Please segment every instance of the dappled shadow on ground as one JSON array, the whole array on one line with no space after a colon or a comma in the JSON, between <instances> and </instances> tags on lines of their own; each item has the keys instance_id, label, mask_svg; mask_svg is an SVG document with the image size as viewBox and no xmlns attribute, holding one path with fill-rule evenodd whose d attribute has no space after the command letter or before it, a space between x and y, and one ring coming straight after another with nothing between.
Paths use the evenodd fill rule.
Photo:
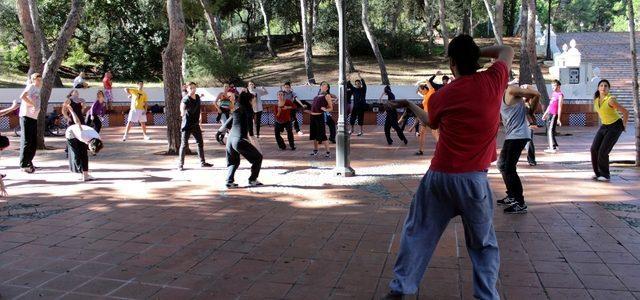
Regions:
<instances>
[{"instance_id":1,"label":"dappled shadow on ground","mask_svg":"<svg viewBox=\"0 0 640 300\"><path fill-rule=\"evenodd\" d=\"M152 156L153 151L163 147L161 140L153 143L107 141L110 147L90 162L97 182L79 183L67 172L63 153L49 153L41 172L29 176L9 167L6 181L12 197L5 199L0 214L0 294L6 297L37 295L79 297L165 298L180 299L280 298L329 297L377 298L386 292L397 251L402 222L417 186L428 165L428 157L413 157L413 137L410 146L386 147L380 130L370 127L363 138L354 138L353 164L359 176L352 178L335 177L332 170L333 159L307 158L308 141L300 139L298 151L277 151L272 137L262 137L265 160L261 178L265 187L245 187L249 169L245 162L235 178L244 187L227 191L223 186L226 171L222 157L213 156L221 151L221 145L208 144L207 156L215 165L210 169L193 168L181 173L173 169L175 158ZM502 259L499 288L504 299L566 295L578 297L628 295L639 289L640 236L633 220L638 219L639 171L634 168L615 168L612 183L592 183L586 158L590 131L576 131L574 137L564 139L563 152L553 156L540 155L537 168L519 164L530 212L525 215L504 215L497 207L494 218ZM472 296L470 262L465 250L463 226L456 217L445 230L419 292L422 298L468 298ZM504 196L502 180L493 167L489 175L496 198ZM625 135L619 146L625 150L633 139ZM626 160L631 153L628 149L614 155ZM0 163L8 167L16 161L3 159ZM189 157L186 164L196 165L197 159Z\"/></svg>"}]
</instances>

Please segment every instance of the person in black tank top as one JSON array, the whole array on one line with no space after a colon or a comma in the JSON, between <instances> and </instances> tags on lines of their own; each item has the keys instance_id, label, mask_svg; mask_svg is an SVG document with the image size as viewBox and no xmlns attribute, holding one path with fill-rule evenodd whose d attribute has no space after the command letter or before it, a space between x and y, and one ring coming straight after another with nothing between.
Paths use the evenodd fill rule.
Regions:
<instances>
[{"instance_id":1,"label":"person in black tank top","mask_svg":"<svg viewBox=\"0 0 640 300\"><path fill-rule=\"evenodd\" d=\"M249 178L249 186L259 186L264 185L257 180L261 167L263 156L253 144L250 140L254 137L251 128L253 121L252 119L253 113L251 101L254 95L244 90L239 97L238 106L233 112L231 116L219 130L219 132L230 129L226 146L226 156L228 169L227 182L226 184L227 188L234 188L239 186L235 182L234 175L240 164L240 155L246 158L251 164L251 174Z\"/></svg>"}]
</instances>

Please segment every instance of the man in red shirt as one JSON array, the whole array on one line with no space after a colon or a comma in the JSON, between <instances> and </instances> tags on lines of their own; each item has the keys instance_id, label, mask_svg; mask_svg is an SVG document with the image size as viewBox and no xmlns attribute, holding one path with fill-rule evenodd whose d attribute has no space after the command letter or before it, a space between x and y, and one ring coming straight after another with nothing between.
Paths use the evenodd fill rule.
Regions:
<instances>
[{"instance_id":1,"label":"man in red shirt","mask_svg":"<svg viewBox=\"0 0 640 300\"><path fill-rule=\"evenodd\" d=\"M415 294L441 235L452 217L461 215L464 227L466 244L473 266L474 297L480 299L500 299L496 286L499 267L499 251L493 224L493 200L487 176L487 170L492 162L496 160L496 138L500 116L500 105L507 83L514 52L509 46L493 46L480 49L469 35L460 35L452 40L448 48L450 68L456 79L431 96L428 106L428 113L409 101L401 101L399 105L409 107L424 124L439 131L440 137L429 170L423 178L413 200L404 225L400 248L394 270L394 278L390 284L390 291L385 298L398 300L405 294ZM480 57L497 59L486 71L477 72L480 67L478 61Z\"/></svg>"}]
</instances>

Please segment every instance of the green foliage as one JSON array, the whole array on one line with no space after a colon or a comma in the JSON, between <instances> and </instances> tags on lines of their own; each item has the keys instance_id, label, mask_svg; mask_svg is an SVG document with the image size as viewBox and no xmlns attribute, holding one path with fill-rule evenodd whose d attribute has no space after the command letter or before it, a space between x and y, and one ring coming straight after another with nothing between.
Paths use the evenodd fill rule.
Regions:
<instances>
[{"instance_id":1,"label":"green foliage","mask_svg":"<svg viewBox=\"0 0 640 300\"><path fill-rule=\"evenodd\" d=\"M14 47L8 47L0 46L0 67L4 70L11 70L28 69L28 56L27 51L25 47L21 45Z\"/></svg>"},{"instance_id":2,"label":"green foliage","mask_svg":"<svg viewBox=\"0 0 640 300\"><path fill-rule=\"evenodd\" d=\"M216 49L212 47L212 43L199 39L187 45L187 77L195 77L200 78L212 77L221 83L225 83L236 80L247 74L251 69L251 63L244 55L244 50L240 47L234 44L230 44L226 49L228 53L228 59L224 60Z\"/></svg>"}]
</instances>

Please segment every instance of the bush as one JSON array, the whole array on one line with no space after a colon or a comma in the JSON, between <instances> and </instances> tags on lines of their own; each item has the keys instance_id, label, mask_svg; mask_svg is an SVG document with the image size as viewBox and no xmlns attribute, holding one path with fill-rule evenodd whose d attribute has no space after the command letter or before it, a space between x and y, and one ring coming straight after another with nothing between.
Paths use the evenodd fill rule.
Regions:
<instances>
[{"instance_id":1,"label":"bush","mask_svg":"<svg viewBox=\"0 0 640 300\"><path fill-rule=\"evenodd\" d=\"M228 60L224 60L219 53L217 49L208 42L204 41L197 41L187 46L187 77L212 77L221 83L226 83L232 81L236 81L248 73L252 67L250 61L244 56L242 48L231 44L227 44Z\"/></svg>"},{"instance_id":2,"label":"bush","mask_svg":"<svg viewBox=\"0 0 640 300\"><path fill-rule=\"evenodd\" d=\"M5 69L11 70L28 69L29 67L29 61L28 54L26 48L21 45L14 47L8 47L0 46L0 65Z\"/></svg>"}]
</instances>

